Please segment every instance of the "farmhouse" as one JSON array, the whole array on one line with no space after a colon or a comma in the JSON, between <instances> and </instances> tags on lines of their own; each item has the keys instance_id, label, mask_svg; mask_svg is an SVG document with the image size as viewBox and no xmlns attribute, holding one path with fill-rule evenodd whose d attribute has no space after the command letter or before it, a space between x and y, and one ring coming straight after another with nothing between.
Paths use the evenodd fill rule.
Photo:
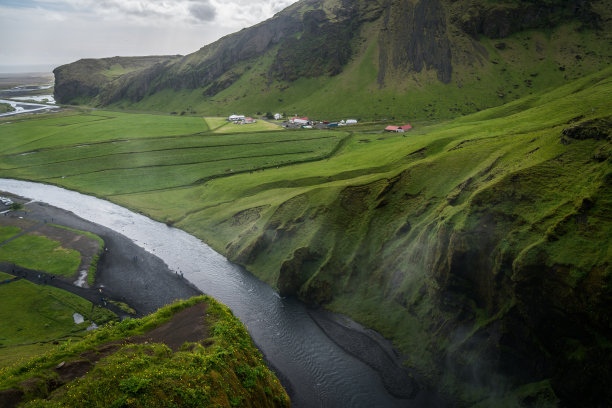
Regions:
<instances>
[{"instance_id":1,"label":"farmhouse","mask_svg":"<svg viewBox=\"0 0 612 408\"><path fill-rule=\"evenodd\" d=\"M301 125L305 125L309 123L309 119L306 117L295 117L290 120L291 123Z\"/></svg>"},{"instance_id":2,"label":"farmhouse","mask_svg":"<svg viewBox=\"0 0 612 408\"><path fill-rule=\"evenodd\" d=\"M250 117L246 117L243 121L244 124L251 124L256 123L256 120Z\"/></svg>"},{"instance_id":3,"label":"farmhouse","mask_svg":"<svg viewBox=\"0 0 612 408\"><path fill-rule=\"evenodd\" d=\"M233 114L229 116L228 121L232 121L233 122L245 120L245 116L243 115L239 115Z\"/></svg>"},{"instance_id":4,"label":"farmhouse","mask_svg":"<svg viewBox=\"0 0 612 408\"><path fill-rule=\"evenodd\" d=\"M404 133L405 132L413 128L412 127L410 124L405 124L407 125L399 126L388 126L383 130L390 132Z\"/></svg>"}]
</instances>

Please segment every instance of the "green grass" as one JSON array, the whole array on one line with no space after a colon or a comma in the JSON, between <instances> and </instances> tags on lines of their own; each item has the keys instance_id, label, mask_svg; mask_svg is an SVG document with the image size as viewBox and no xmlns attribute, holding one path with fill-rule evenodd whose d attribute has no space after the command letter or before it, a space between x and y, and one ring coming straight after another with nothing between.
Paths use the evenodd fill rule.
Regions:
<instances>
[{"instance_id":1,"label":"green grass","mask_svg":"<svg viewBox=\"0 0 612 408\"><path fill-rule=\"evenodd\" d=\"M2 162L3 174L8 177L25 178L51 182L99 195L111 195L163 189L192 185L211 178L318 159L330 154L345 134L341 132L315 131L307 132L269 131L218 135L206 132L207 126L201 118L178 118L161 115L134 115L137 127L125 128L126 114L96 112L99 117L91 123L90 114L78 114L57 118L51 117L35 121L23 121L9 127L3 137L9 138L18 135L23 140L36 140L35 144L6 147ZM175 135L175 129L193 131L192 124L197 124L198 134ZM40 137L56 127L59 121L62 129L52 138ZM176 122L171 132L159 132L169 121ZM112 128L113 132L102 139L100 129ZM262 129L281 129L277 126L263 122ZM239 130L259 128L255 125L243 125ZM87 131L82 128L83 122L92 127ZM88 143L78 144L86 139Z\"/></svg>"},{"instance_id":2,"label":"green grass","mask_svg":"<svg viewBox=\"0 0 612 408\"><path fill-rule=\"evenodd\" d=\"M20 233L22 231L21 228L14 226L0 226L0 243L5 241Z\"/></svg>"},{"instance_id":3,"label":"green grass","mask_svg":"<svg viewBox=\"0 0 612 408\"><path fill-rule=\"evenodd\" d=\"M229 122L224 125L217 128L214 132L217 133L249 133L265 131L279 131L283 129L282 127L276 124L272 123L259 119L258 118L256 123L250 124L239 125Z\"/></svg>"},{"instance_id":4,"label":"green grass","mask_svg":"<svg viewBox=\"0 0 612 408\"><path fill-rule=\"evenodd\" d=\"M98 253L94 255L94 256L88 269L87 282L88 286L93 286L95 281L95 277L97 270L98 263L100 255L103 253L105 246L103 239L97 235L92 233L88 231L83 231L63 226L52 224L53 226L75 232L79 234L84 235L98 242L99 246Z\"/></svg>"},{"instance_id":5,"label":"green grass","mask_svg":"<svg viewBox=\"0 0 612 408\"><path fill-rule=\"evenodd\" d=\"M34 235L24 235L0 247L0 261L9 262L26 268L43 271L48 273L62 276L71 277L76 273L81 260L81 256L79 252L71 249L63 248L60 243L45 237Z\"/></svg>"},{"instance_id":6,"label":"green grass","mask_svg":"<svg viewBox=\"0 0 612 408\"><path fill-rule=\"evenodd\" d=\"M35 378L47 379L55 377L52 368L61 362L78 359L79 353L96 349L99 345L144 333L168 320L177 312L198 302L208 303L207 313L208 333L207 346L193 344L174 353L163 344L128 345L100 361L85 377L69 382L46 400L36 398L47 397L46 393L27 392L25 399L30 401L26 406L111 406L128 403L139 406L229 406L243 400L247 400L268 406L289 406L288 398L277 379L265 365L260 354L254 347L246 330L227 308L207 297L200 297L164 307L157 312L140 320L127 319L118 324L108 325L94 332L79 342L65 344L52 351L25 364L13 366L0 371L0 389L18 386L25 380Z\"/></svg>"},{"instance_id":7,"label":"green grass","mask_svg":"<svg viewBox=\"0 0 612 408\"><path fill-rule=\"evenodd\" d=\"M14 112L12 111L16 110L10 104L6 103L0 103L0 113Z\"/></svg>"},{"instance_id":8,"label":"green grass","mask_svg":"<svg viewBox=\"0 0 612 408\"><path fill-rule=\"evenodd\" d=\"M162 90L138 102L122 101L112 106L132 109L161 111L195 109L201 114L223 116L235 111L256 117L256 109L262 112L284 112L289 115L298 114L324 120L337 120L351 118L410 121L428 121L459 117L504 104L564 85L583 76L608 67L611 46L594 31L579 29L579 23L571 22L549 30L519 32L503 40L507 47L501 51L494 46L502 40L482 37L478 40L478 49L474 49L473 40L457 30L448 31L455 54L453 64L453 80L446 85L437 81L435 71L389 73L383 86L378 83L380 26L377 22L366 24L361 35L365 42L355 41L354 56L338 75L312 78L300 78L292 82L271 81L268 77L277 49L273 48L255 60L238 64L233 70L243 75L228 88L213 96L202 96L202 89ZM468 57L462 50L473 50ZM191 55L196 61L199 55ZM579 53L581 60L574 58Z\"/></svg>"},{"instance_id":9,"label":"green grass","mask_svg":"<svg viewBox=\"0 0 612 408\"><path fill-rule=\"evenodd\" d=\"M0 366L3 367L29 358L53 347L52 341L64 341L69 338L80 337L86 333L85 329L94 321L100 324L106 322L114 315L106 310L103 314L97 307L93 308L90 302L68 292L48 286L37 285L22 279L0 286ZM74 324L73 313L77 312L85 317L85 322L78 325ZM0 279L6 279L13 276L0 272Z\"/></svg>"}]
</instances>

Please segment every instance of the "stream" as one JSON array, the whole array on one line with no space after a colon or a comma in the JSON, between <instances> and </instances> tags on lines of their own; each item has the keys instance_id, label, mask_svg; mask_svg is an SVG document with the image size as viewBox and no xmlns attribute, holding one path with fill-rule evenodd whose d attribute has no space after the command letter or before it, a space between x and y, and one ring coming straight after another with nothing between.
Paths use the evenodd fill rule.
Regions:
<instances>
[{"instance_id":1,"label":"stream","mask_svg":"<svg viewBox=\"0 0 612 408\"><path fill-rule=\"evenodd\" d=\"M235 315L245 324L255 343L278 373L279 377L291 396L292 406L300 408L321 407L379 407L383 408L424 406L414 400L396 399L387 392L378 373L358 359L350 355L334 343L313 320L304 304L294 298L282 298L268 285L258 279L243 268L230 262L201 241L188 233L155 221L107 201L50 185L0 178L0 190L5 191L70 211L82 218L109 228L127 237L139 246L163 260L171 270L183 273L184 277L204 292L230 307Z\"/></svg>"},{"instance_id":2,"label":"stream","mask_svg":"<svg viewBox=\"0 0 612 408\"><path fill-rule=\"evenodd\" d=\"M53 85L26 85L24 86L18 86L13 88L0 90L0 103L10 104L15 110L10 112L0 113L0 117L9 116L25 113L30 113L48 110L57 109L60 107L55 105L55 101L53 95L49 94L41 95L35 94L42 90L48 90L52 91Z\"/></svg>"}]
</instances>

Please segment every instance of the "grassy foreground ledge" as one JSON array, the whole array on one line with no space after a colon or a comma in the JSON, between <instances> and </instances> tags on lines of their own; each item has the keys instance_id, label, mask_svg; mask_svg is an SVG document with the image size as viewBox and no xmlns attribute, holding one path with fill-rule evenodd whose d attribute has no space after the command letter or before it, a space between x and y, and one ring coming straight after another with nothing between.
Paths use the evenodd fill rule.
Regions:
<instances>
[{"instance_id":1,"label":"grassy foreground ledge","mask_svg":"<svg viewBox=\"0 0 612 408\"><path fill-rule=\"evenodd\" d=\"M24 364L8 367L0 371L0 406L13 406L21 401L27 407L205 407L229 406L258 407L290 407L289 399L278 380L266 366L244 327L229 309L208 296L201 296L167 306L142 319L127 319L119 323L110 323L80 341L64 343L55 349Z\"/></svg>"}]
</instances>

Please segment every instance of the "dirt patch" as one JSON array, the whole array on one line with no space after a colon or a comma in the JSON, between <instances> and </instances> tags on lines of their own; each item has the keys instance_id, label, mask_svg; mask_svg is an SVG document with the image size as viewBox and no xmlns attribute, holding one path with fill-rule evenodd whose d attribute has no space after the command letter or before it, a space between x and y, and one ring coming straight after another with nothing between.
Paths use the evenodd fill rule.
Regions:
<instances>
[{"instance_id":1,"label":"dirt patch","mask_svg":"<svg viewBox=\"0 0 612 408\"><path fill-rule=\"evenodd\" d=\"M11 217L7 217L6 215L1 217L0 218L0 226L15 226L20 228L23 230L25 230L31 227L37 223L29 220Z\"/></svg>"},{"instance_id":2,"label":"dirt patch","mask_svg":"<svg viewBox=\"0 0 612 408\"><path fill-rule=\"evenodd\" d=\"M63 383L70 381L74 379L82 376L88 372L92 367L92 363L87 360L75 360L64 363L64 361L54 368L54 371L58 374L60 382Z\"/></svg>"},{"instance_id":3,"label":"dirt patch","mask_svg":"<svg viewBox=\"0 0 612 408\"><path fill-rule=\"evenodd\" d=\"M0 390L0 407L15 407L20 403L24 393L23 391L18 389L12 388L13 389Z\"/></svg>"},{"instance_id":4,"label":"dirt patch","mask_svg":"<svg viewBox=\"0 0 612 408\"><path fill-rule=\"evenodd\" d=\"M179 350L182 345L187 342L203 342L208 336L208 326L205 320L206 311L208 306L206 303L198 303L175 314L171 320L142 335L129 338L126 342L139 344L146 343L162 343L166 345L174 351Z\"/></svg>"}]
</instances>

